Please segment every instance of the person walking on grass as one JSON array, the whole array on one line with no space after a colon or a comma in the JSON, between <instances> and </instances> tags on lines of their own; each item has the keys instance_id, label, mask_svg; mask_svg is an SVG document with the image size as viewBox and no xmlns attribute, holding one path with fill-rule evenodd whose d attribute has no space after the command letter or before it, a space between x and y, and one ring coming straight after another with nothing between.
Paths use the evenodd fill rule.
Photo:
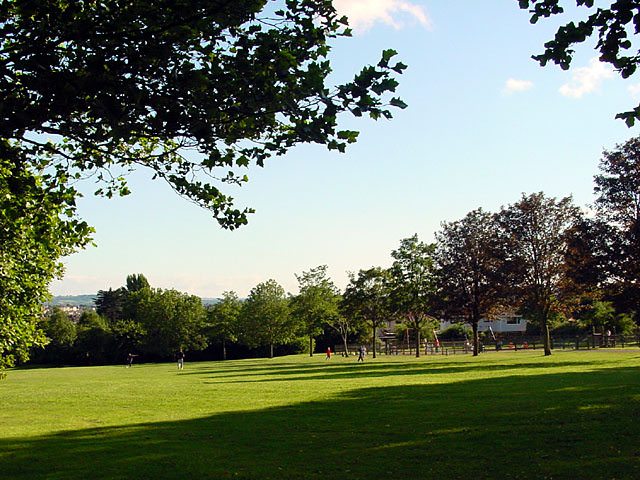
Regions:
<instances>
[{"instance_id":1,"label":"person walking on grass","mask_svg":"<svg viewBox=\"0 0 640 480\"><path fill-rule=\"evenodd\" d=\"M134 360L134 357L139 356L131 353L127 354L126 365L127 368L132 367L132 364Z\"/></svg>"},{"instance_id":2,"label":"person walking on grass","mask_svg":"<svg viewBox=\"0 0 640 480\"><path fill-rule=\"evenodd\" d=\"M359 348L358 353L358 357L357 361L360 362L360 361L364 362L364 358L366 354L366 349L364 345L361 345Z\"/></svg>"},{"instance_id":3,"label":"person walking on grass","mask_svg":"<svg viewBox=\"0 0 640 480\"><path fill-rule=\"evenodd\" d=\"M331 348L329 347L327 347L326 354L326 358L324 359L329 360L330 360L332 352L331 353Z\"/></svg>"},{"instance_id":4,"label":"person walking on grass","mask_svg":"<svg viewBox=\"0 0 640 480\"><path fill-rule=\"evenodd\" d=\"M185 355L182 349L180 349L176 355L177 359L177 366L179 370L182 370L184 366L184 361Z\"/></svg>"}]
</instances>

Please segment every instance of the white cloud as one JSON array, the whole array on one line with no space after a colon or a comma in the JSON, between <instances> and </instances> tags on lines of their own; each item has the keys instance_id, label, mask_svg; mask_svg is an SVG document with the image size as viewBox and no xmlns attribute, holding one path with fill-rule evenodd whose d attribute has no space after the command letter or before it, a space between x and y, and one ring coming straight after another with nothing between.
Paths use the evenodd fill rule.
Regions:
<instances>
[{"instance_id":1,"label":"white cloud","mask_svg":"<svg viewBox=\"0 0 640 480\"><path fill-rule=\"evenodd\" d=\"M640 98L640 83L636 83L628 86L627 89L632 98L636 99Z\"/></svg>"},{"instance_id":2,"label":"white cloud","mask_svg":"<svg viewBox=\"0 0 640 480\"><path fill-rule=\"evenodd\" d=\"M403 20L408 17L427 28L431 28L431 21L422 6L416 4L406 0L334 0L334 6L339 13L348 17L350 26L355 32L363 32L373 27L375 23L381 22L391 26L396 29L402 29L406 24Z\"/></svg>"},{"instance_id":3,"label":"white cloud","mask_svg":"<svg viewBox=\"0 0 640 480\"><path fill-rule=\"evenodd\" d=\"M507 93L522 92L533 88L533 82L526 80L521 80L510 78L505 82L505 89Z\"/></svg>"},{"instance_id":4,"label":"white cloud","mask_svg":"<svg viewBox=\"0 0 640 480\"><path fill-rule=\"evenodd\" d=\"M575 98L580 98L584 95L592 92L598 89L601 83L605 80L613 77L613 70L611 66L600 62L597 58L592 58L589 63L589 66L575 69L572 77L571 82L565 84L560 87L559 92L564 96Z\"/></svg>"}]
</instances>

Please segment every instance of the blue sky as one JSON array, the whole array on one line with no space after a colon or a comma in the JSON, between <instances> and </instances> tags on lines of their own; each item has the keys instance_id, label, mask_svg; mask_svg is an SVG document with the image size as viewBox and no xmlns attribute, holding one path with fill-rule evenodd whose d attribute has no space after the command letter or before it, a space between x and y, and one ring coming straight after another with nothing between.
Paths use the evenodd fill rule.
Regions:
<instances>
[{"instance_id":1,"label":"blue sky","mask_svg":"<svg viewBox=\"0 0 640 480\"><path fill-rule=\"evenodd\" d=\"M109 200L86 195L79 204L80 215L96 228L96 245L64 259L66 275L51 285L53 295L94 293L98 290L121 286L129 273L143 273L154 287L173 288L205 297L215 297L230 289L244 297L257 283L273 278L292 293L298 292L295 274L325 263L338 287L346 286L348 271L391 264L390 253L402 239L415 233L429 242L443 221L455 221L477 206L492 211L517 200L521 194L541 191L556 197L570 195L583 207L593 201L593 179L602 152L639 134L613 116L638 104L640 97L638 78L624 80L594 59L593 43L577 50L572 70L565 72L552 65L542 69L532 58L553 35L561 18L529 25L529 14L519 9L517 0L463 1L423 0L334 0L335 6L348 15L355 30L354 38L337 41L332 54L335 81L348 80L362 65L376 63L383 48L394 48L409 68L400 78L399 94L409 106L389 121L344 118L344 126L361 130L359 142L340 155L316 146L302 146L249 172L251 182L233 193L239 204L257 208L248 225L236 231L222 231L206 212L176 196L165 184L151 181L148 172L135 173L130 180L132 196Z\"/></svg>"}]
</instances>

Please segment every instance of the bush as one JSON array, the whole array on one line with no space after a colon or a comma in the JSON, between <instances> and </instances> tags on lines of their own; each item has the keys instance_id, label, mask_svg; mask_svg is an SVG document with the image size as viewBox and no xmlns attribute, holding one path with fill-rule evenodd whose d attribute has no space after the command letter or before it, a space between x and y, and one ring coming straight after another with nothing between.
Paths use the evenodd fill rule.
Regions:
<instances>
[{"instance_id":1,"label":"bush","mask_svg":"<svg viewBox=\"0 0 640 480\"><path fill-rule=\"evenodd\" d=\"M459 340L468 338L472 336L472 332L470 327L466 324L461 323L457 323L452 325L446 329L438 333L439 340Z\"/></svg>"},{"instance_id":2,"label":"bush","mask_svg":"<svg viewBox=\"0 0 640 480\"><path fill-rule=\"evenodd\" d=\"M571 336L582 335L588 333L589 329L581 322L573 320L566 320L552 329L551 334L557 336Z\"/></svg>"}]
</instances>

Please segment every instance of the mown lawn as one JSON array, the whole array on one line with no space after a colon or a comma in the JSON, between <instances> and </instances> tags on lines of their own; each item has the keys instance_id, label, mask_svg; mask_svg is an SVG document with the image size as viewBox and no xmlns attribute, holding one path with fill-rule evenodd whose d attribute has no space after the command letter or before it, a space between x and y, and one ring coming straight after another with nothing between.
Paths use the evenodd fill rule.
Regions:
<instances>
[{"instance_id":1,"label":"mown lawn","mask_svg":"<svg viewBox=\"0 0 640 480\"><path fill-rule=\"evenodd\" d=\"M539 351L491 352L479 356L381 357L358 365L354 358L325 360L323 355L221 362L187 363L181 373L171 364L75 368L13 370L0 386L0 479L330 479L454 479L503 478L640 479L640 350L621 351L557 352L545 359Z\"/></svg>"}]
</instances>

